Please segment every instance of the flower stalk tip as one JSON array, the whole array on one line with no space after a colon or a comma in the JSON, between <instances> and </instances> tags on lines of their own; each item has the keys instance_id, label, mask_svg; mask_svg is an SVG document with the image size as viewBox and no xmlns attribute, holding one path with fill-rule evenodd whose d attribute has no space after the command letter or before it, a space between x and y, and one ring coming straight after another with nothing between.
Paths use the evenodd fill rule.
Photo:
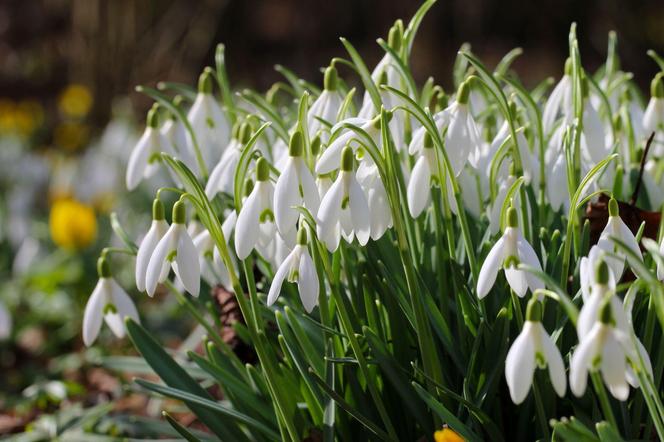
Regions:
<instances>
[{"instance_id":1,"label":"flower stalk tip","mask_svg":"<svg viewBox=\"0 0 664 442\"><path fill-rule=\"evenodd\" d=\"M208 94L212 94L213 86L213 82L212 73L206 69L199 77L198 88L198 93Z\"/></svg>"},{"instance_id":2,"label":"flower stalk tip","mask_svg":"<svg viewBox=\"0 0 664 442\"><path fill-rule=\"evenodd\" d=\"M107 278L111 277L111 275L110 266L106 257L103 256L98 259L97 264L97 269L99 278Z\"/></svg>"}]
</instances>

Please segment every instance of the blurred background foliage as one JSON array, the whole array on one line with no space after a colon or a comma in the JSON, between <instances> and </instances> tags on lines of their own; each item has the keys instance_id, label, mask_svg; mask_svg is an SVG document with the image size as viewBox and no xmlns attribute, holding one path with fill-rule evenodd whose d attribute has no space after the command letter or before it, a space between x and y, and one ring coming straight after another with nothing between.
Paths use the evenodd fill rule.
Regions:
<instances>
[{"instance_id":1,"label":"blurred background foliage","mask_svg":"<svg viewBox=\"0 0 664 442\"><path fill-rule=\"evenodd\" d=\"M121 393L128 380L116 377L111 366L97 367L100 356L115 352L132 353L127 343L103 339L96 348L85 350L79 337L83 305L96 281L95 257L112 236L108 214L113 210L133 231L144 231L150 219L137 218L131 208L151 201L147 188L126 197L124 190L124 164L140 130L133 121L142 119L151 102L134 91L134 86L165 79L193 84L203 67L213 62L215 43L225 42L231 84L236 88L249 85L263 91L281 77L272 67L279 62L309 81L320 82L319 67L343 52L338 36L349 38L371 66L382 55L374 37L385 34L396 18L411 16L420 2L408 0L199 0L32 0L0 2L0 301L8 307L15 321L11 337L0 345L0 434L31 430L32 440L46 439L62 425L83 425L90 417L101 419L110 409L91 406L116 398L112 410L145 415L145 398ZM657 68L645 54L648 49L664 50L664 11L661 0L574 0L542 1L441 0L429 13L419 33L412 57L414 76L420 82L432 75L443 87L451 87L450 71L458 48L466 41L489 66L517 45L526 53L512 65L529 86L549 76L560 77L568 51L567 35L571 21L577 21L584 65L592 71L605 61L608 31L617 30L623 70L632 71L644 90ZM158 299L162 306L141 310L151 329L159 329L163 340L173 345L188 345L185 338L190 325L174 300ZM124 287L134 287L132 269L126 268L118 276ZM108 424L131 434L134 423L119 418ZM169 428L147 420L142 423L161 435Z\"/></svg>"}]
</instances>

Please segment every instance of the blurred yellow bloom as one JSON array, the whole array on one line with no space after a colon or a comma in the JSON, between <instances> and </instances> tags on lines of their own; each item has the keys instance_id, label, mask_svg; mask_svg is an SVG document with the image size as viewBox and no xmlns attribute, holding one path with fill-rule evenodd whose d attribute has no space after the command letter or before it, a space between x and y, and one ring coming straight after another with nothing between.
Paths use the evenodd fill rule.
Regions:
<instances>
[{"instance_id":1,"label":"blurred yellow bloom","mask_svg":"<svg viewBox=\"0 0 664 442\"><path fill-rule=\"evenodd\" d=\"M464 439L457 433L448 427L445 427L441 430L439 430L434 433L434 438L435 442L464 442Z\"/></svg>"},{"instance_id":2,"label":"blurred yellow bloom","mask_svg":"<svg viewBox=\"0 0 664 442\"><path fill-rule=\"evenodd\" d=\"M88 88L82 85L72 84L65 89L59 97L58 106L60 110L65 116L75 118L81 118L88 114L92 106L93 98Z\"/></svg>"},{"instance_id":3,"label":"blurred yellow bloom","mask_svg":"<svg viewBox=\"0 0 664 442\"><path fill-rule=\"evenodd\" d=\"M10 100L6 99L0 100L0 132L5 133L11 133L22 136L30 136L34 130L43 123L43 108L39 103L33 100L25 100L17 104Z\"/></svg>"},{"instance_id":4,"label":"blurred yellow bloom","mask_svg":"<svg viewBox=\"0 0 664 442\"><path fill-rule=\"evenodd\" d=\"M54 141L56 145L68 151L74 151L83 146L88 139L89 129L87 125L76 122L65 122L58 125L54 130Z\"/></svg>"},{"instance_id":5,"label":"blurred yellow bloom","mask_svg":"<svg viewBox=\"0 0 664 442\"><path fill-rule=\"evenodd\" d=\"M59 199L52 204L49 219L49 224L51 236L54 242L59 246L65 249L72 250L78 250L83 249L89 245L95 240L97 232L97 223L95 213L93 208L75 200L71 199Z\"/></svg>"}]
</instances>

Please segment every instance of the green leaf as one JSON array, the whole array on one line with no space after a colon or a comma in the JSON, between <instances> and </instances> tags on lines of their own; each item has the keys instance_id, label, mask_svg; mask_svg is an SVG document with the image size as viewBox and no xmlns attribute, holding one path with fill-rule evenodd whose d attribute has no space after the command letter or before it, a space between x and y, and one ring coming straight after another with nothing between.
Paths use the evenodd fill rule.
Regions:
<instances>
[{"instance_id":1,"label":"green leaf","mask_svg":"<svg viewBox=\"0 0 664 442\"><path fill-rule=\"evenodd\" d=\"M193 398L210 401L211 397L194 379L167 354L162 345L157 342L143 327L131 319L127 319L125 323L128 335L137 349L161 379L168 385L184 392ZM198 418L216 434L224 440L232 440L227 438L239 437L241 433L238 427L233 425L230 419L219 419L219 414L211 411L194 401L186 401L187 405Z\"/></svg>"},{"instance_id":2,"label":"green leaf","mask_svg":"<svg viewBox=\"0 0 664 442\"><path fill-rule=\"evenodd\" d=\"M465 439L469 441L478 441L482 439L477 436L456 417L455 413L451 412L436 399L425 389L416 382L411 382L415 390L432 411L438 415L449 427L459 434Z\"/></svg>"},{"instance_id":3,"label":"green leaf","mask_svg":"<svg viewBox=\"0 0 664 442\"><path fill-rule=\"evenodd\" d=\"M223 415L231 418L235 421L240 422L260 432L266 436L271 440L279 441L280 437L275 431L255 419L223 405L220 403L205 397L187 392L179 389L157 384L141 379L136 379L135 382L142 387L149 390L165 396L181 400L190 405L195 405L200 409L213 411L212 415L215 415L220 423L219 416ZM195 414L200 417L199 411Z\"/></svg>"},{"instance_id":4,"label":"green leaf","mask_svg":"<svg viewBox=\"0 0 664 442\"><path fill-rule=\"evenodd\" d=\"M230 118L231 125L238 119L238 113L233 99L233 95L230 86L226 67L225 56L225 45L220 43L216 46L215 56L216 76L221 92L222 99Z\"/></svg>"},{"instance_id":5,"label":"green leaf","mask_svg":"<svg viewBox=\"0 0 664 442\"><path fill-rule=\"evenodd\" d=\"M163 410L162 415L175 430L189 442L200 442L200 439L197 438L176 420L165 411Z\"/></svg>"},{"instance_id":6,"label":"green leaf","mask_svg":"<svg viewBox=\"0 0 664 442\"><path fill-rule=\"evenodd\" d=\"M110 220L111 226L114 232L127 248L129 248L135 255L138 251L138 248L134 242L133 242L120 223L119 219L116 212L112 212L110 215Z\"/></svg>"}]
</instances>

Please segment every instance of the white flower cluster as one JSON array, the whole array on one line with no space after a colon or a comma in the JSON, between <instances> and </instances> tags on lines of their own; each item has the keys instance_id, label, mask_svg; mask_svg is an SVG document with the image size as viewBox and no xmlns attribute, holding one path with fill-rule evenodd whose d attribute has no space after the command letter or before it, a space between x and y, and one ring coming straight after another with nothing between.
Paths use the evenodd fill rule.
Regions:
<instances>
[{"instance_id":1,"label":"white flower cluster","mask_svg":"<svg viewBox=\"0 0 664 442\"><path fill-rule=\"evenodd\" d=\"M650 133L664 127L664 84L660 73L653 80L650 102L645 110L620 73L607 70L599 83L575 72L571 59L566 63L564 75L546 100L534 94L532 110L510 86L491 94L508 94L504 112L497 112L485 78L467 74L452 97L431 93L425 107L432 103L431 127L404 109L422 98L409 85L394 54L403 53L403 30L397 26L390 32L389 51L369 76L377 93L366 92L359 111L355 113L352 96L333 64L325 70L323 92L309 91L316 97L309 107L304 94L304 111L272 115L268 102L256 101L232 114L213 95L213 73L207 69L201 76L197 94L184 120L173 114L163 125L159 125L160 106L149 111L146 131L132 152L125 181L131 190L157 170L165 153L182 161L202 184L206 199L231 201L236 209L223 212L223 238L234 247L235 256L242 261L254 253L275 269L266 301L270 306L279 298L284 280L296 282L304 309L309 313L318 305L321 289L326 287L310 253L313 235L332 253L340 247L341 240L363 246L382 237L396 225L403 200L413 220L427 213L438 190L449 213L472 216L479 223L488 218L486 238L491 238L503 228L503 234L493 244L476 278L477 297L484 299L495 284L501 268L512 291L519 297L532 293L522 331L507 355L505 373L513 402L522 403L530 389L535 367L548 367L554 389L561 397L566 389L565 367L559 350L542 325L544 280L536 275L543 270L539 256L517 224L527 221L540 204L561 217L569 215L574 174L582 177L615 151L622 159L606 167L593 189L613 188L616 179L629 188L628 171L635 167L629 151L620 150L644 141ZM584 305L576 322L579 344L571 358L569 375L571 391L578 396L585 392L587 373L599 370L614 397L625 401L631 385L639 385L633 369L638 354L651 366L642 344L632 342L630 320L614 290L625 269L625 254L614 245L617 238L641 258L638 242L619 217L613 198L609 205L610 217L599 241L579 263ZM184 195L173 207L172 225L166 223L162 201L155 199L152 224L139 247L136 262L136 287L152 296L173 269L178 284L193 296L198 296L201 277L209 283L229 286L229 270L210 232L193 220L187 225ZM85 310L84 337L87 346L95 340L103 317L117 336L123 335L122 317L138 318L129 298L110 277L107 262L100 262L100 281ZM643 178L651 205L658 208L664 200L654 167L646 161ZM523 192L522 184L542 193L539 200ZM575 160L570 152L573 136L579 139ZM630 131L616 131L617 125L629 125ZM611 106L622 119L613 122ZM528 122L533 111L539 120ZM273 125L264 131L263 120Z\"/></svg>"}]
</instances>

